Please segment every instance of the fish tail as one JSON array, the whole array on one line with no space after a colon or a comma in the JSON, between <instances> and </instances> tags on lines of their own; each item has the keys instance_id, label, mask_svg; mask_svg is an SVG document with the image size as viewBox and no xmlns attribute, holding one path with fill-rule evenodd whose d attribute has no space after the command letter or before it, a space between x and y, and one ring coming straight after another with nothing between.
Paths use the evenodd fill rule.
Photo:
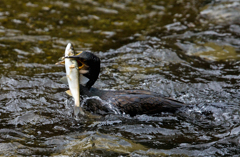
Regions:
<instances>
[{"instance_id":1,"label":"fish tail","mask_svg":"<svg viewBox=\"0 0 240 157\"><path fill-rule=\"evenodd\" d=\"M85 114L80 106L79 107L75 106L74 107L74 115L77 116L78 116L79 113L84 116Z\"/></svg>"}]
</instances>

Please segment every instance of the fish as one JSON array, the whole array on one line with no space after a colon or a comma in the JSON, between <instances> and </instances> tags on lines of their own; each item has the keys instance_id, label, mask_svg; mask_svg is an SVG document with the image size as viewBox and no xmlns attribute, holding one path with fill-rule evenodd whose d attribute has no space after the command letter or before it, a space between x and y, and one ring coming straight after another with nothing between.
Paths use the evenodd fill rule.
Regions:
<instances>
[{"instance_id":1,"label":"fish","mask_svg":"<svg viewBox=\"0 0 240 157\"><path fill-rule=\"evenodd\" d=\"M75 106L74 107L74 114L76 117L79 113L82 115L84 115L84 113L80 105L80 78L79 69L77 61L73 59L67 58L66 57L70 56L74 56L76 54L72 44L70 43L68 43L65 50L65 66L67 80L69 87L70 91L67 91L67 93L71 93L71 94L74 99Z\"/></svg>"}]
</instances>

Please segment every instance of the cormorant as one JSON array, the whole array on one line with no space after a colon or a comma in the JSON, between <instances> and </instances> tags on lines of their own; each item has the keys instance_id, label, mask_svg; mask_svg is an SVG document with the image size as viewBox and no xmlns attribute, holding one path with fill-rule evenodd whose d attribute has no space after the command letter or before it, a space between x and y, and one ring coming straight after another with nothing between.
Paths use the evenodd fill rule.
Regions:
<instances>
[{"instance_id":1,"label":"cormorant","mask_svg":"<svg viewBox=\"0 0 240 157\"><path fill-rule=\"evenodd\" d=\"M75 59L79 62L80 71L83 75L89 79L85 85L80 84L80 96L85 95L92 98L86 100L85 105L82 107L86 109L85 110L100 114L107 114L113 112L113 109L106 103L110 103L121 113L129 114L132 116L139 114L156 114L164 111L170 112L174 112L185 105L184 103L168 98L156 93L144 90L124 90L120 91L100 90L91 86L97 81L100 70L100 60L97 56L90 52L82 51L80 53L74 56L64 56L67 58ZM104 100L105 104L101 101ZM99 97L93 97L97 95Z\"/></svg>"}]
</instances>

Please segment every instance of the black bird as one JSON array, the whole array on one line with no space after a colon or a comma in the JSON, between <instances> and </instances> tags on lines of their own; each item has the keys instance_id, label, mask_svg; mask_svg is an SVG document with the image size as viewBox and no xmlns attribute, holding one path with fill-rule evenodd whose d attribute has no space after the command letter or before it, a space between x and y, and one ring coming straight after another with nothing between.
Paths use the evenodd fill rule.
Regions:
<instances>
[{"instance_id":1,"label":"black bird","mask_svg":"<svg viewBox=\"0 0 240 157\"><path fill-rule=\"evenodd\" d=\"M76 59L79 65L80 73L82 74L89 79L85 86L89 89L91 88L94 83L95 83L98 78L100 71L100 61L99 57L98 57L92 53L84 51L81 51L81 52L74 56L67 56L64 58L69 58Z\"/></svg>"},{"instance_id":2,"label":"black bird","mask_svg":"<svg viewBox=\"0 0 240 157\"><path fill-rule=\"evenodd\" d=\"M110 103L116 107L116 110L122 113L130 114L132 116L139 114L156 114L165 111L170 112L174 112L185 105L184 103L168 98L156 93L144 90L124 90L120 91L100 90L91 86L97 81L100 70L100 60L97 56L90 52L83 51L78 54L74 56L66 56L66 58L70 58L75 59L79 62L80 72L90 80L84 85L80 85L80 91L81 95L85 95L89 97L93 97L92 99L87 99L84 106L86 110L91 111L95 113L102 114L107 114L113 112L113 108L109 108L109 105L102 103L101 99L108 103ZM102 99L94 98L93 96L97 96Z\"/></svg>"}]
</instances>

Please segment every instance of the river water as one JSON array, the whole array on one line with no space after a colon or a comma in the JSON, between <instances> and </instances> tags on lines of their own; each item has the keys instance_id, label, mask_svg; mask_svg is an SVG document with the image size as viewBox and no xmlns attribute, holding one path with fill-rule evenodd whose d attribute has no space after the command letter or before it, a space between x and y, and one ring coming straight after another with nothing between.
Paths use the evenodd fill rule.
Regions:
<instances>
[{"instance_id":1,"label":"river water","mask_svg":"<svg viewBox=\"0 0 240 157\"><path fill-rule=\"evenodd\" d=\"M198 0L153 0L123 0L119 1L105 0L71 0L65 1L45 0L41 1L25 0L18 1L8 0L1 0L0 5L0 154L4 156L31 156L35 155L50 156L165 156L238 156L240 152L240 97L240 19L240 1L236 0ZM101 58L101 73L94 87L107 90L143 89L166 95L190 105L180 109L177 113L161 113L153 115L137 115L133 117L126 115L113 114L76 119L72 116L73 112L73 100L65 92L68 87L59 80L65 73L64 67L55 65L59 57L63 56L64 50L68 42L73 43L77 51L86 50L91 51Z\"/></svg>"}]
</instances>

